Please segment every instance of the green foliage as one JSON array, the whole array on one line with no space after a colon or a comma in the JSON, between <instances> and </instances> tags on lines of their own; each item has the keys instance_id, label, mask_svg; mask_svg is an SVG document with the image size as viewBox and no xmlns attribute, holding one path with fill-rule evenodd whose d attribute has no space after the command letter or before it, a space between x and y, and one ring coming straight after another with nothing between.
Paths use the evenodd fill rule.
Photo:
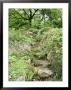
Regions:
<instances>
[{"instance_id":1,"label":"green foliage","mask_svg":"<svg viewBox=\"0 0 71 90\"><path fill-rule=\"evenodd\" d=\"M16 9L9 9L9 26L10 28L14 28L19 29L19 28L27 23L27 21L23 21L23 20L19 14L14 10Z\"/></svg>"},{"instance_id":2,"label":"green foliage","mask_svg":"<svg viewBox=\"0 0 71 90\"><path fill-rule=\"evenodd\" d=\"M26 62L28 62L28 59L27 60L24 60L24 57L18 57L14 55L11 55L9 56L9 80L16 80L20 76L23 75L26 78L26 80L32 80L33 77L36 72L35 72L34 66L32 66ZM28 57L27 58L28 58Z\"/></svg>"},{"instance_id":3,"label":"green foliage","mask_svg":"<svg viewBox=\"0 0 71 90\"><path fill-rule=\"evenodd\" d=\"M52 29L50 34L50 30L49 32L48 35L49 33L49 38L47 39L48 41L47 46L49 49L50 50L54 51L53 52L51 63L51 67L54 72L54 80L61 80L62 79L61 75L62 77L62 33L61 29Z\"/></svg>"},{"instance_id":4,"label":"green foliage","mask_svg":"<svg viewBox=\"0 0 71 90\"><path fill-rule=\"evenodd\" d=\"M48 60L48 55L50 52L51 50L52 52L52 53L51 57L49 61L52 61L50 62L51 66L50 68L54 71L54 76L53 77L54 79L52 80L61 80L62 79L61 75L62 77L62 29L55 28L51 29L53 28L46 28L39 30L39 31L36 37L38 37L35 39L39 41L37 42L41 42L42 46L41 44L40 47L42 49L38 50L36 48L36 52L35 50L34 55L38 57L39 58L40 57L44 57L44 59L47 54L47 58Z\"/></svg>"},{"instance_id":5,"label":"green foliage","mask_svg":"<svg viewBox=\"0 0 71 90\"><path fill-rule=\"evenodd\" d=\"M55 28L57 27L60 28L62 27L62 10L60 9L50 9L52 10L48 9L47 13L49 17L49 19L47 23L49 24L47 25L50 25Z\"/></svg>"},{"instance_id":6,"label":"green foliage","mask_svg":"<svg viewBox=\"0 0 71 90\"><path fill-rule=\"evenodd\" d=\"M25 32L23 28L23 33L21 29L17 31L14 29L10 29L9 35L9 39L14 42L16 41L19 42L23 42L31 44L34 40L31 35L28 35L27 33L27 29Z\"/></svg>"},{"instance_id":7,"label":"green foliage","mask_svg":"<svg viewBox=\"0 0 71 90\"><path fill-rule=\"evenodd\" d=\"M51 26L55 28L56 27L61 28L62 26L62 10L60 9L37 9L39 10L33 9L16 9L18 10L14 9L9 9L9 26L10 28L14 28L18 29L23 26L26 27L26 23L28 28L31 24L31 28L32 27L38 28L36 29L42 28L43 23L41 22L44 22L44 28L46 26L51 27ZM49 18L47 21L45 17L44 16L47 15ZM42 15L42 19L41 17Z\"/></svg>"},{"instance_id":8,"label":"green foliage","mask_svg":"<svg viewBox=\"0 0 71 90\"><path fill-rule=\"evenodd\" d=\"M41 24L40 16L36 15L38 16L34 16L34 18L32 20L32 27L36 29L40 29L42 27Z\"/></svg>"},{"instance_id":9,"label":"green foliage","mask_svg":"<svg viewBox=\"0 0 71 90\"><path fill-rule=\"evenodd\" d=\"M50 65L46 67L48 67L53 71L53 75L51 80L57 81L58 80L62 80L62 10L60 9L9 9L9 58L9 80L16 80L18 77L23 76L25 77L26 81L33 81L34 76L35 78L39 76L38 75L35 69L34 62L34 60L47 60L49 64ZM48 21L47 19L46 21L45 15L49 17ZM42 16L42 18L39 17ZM49 54L50 52L50 56Z\"/></svg>"}]
</instances>

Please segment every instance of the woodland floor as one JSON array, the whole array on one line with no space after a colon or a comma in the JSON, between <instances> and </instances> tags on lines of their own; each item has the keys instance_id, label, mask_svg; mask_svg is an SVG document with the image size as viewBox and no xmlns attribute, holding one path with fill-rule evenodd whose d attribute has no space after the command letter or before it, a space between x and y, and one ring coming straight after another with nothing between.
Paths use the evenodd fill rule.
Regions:
<instances>
[{"instance_id":1,"label":"woodland floor","mask_svg":"<svg viewBox=\"0 0 71 90\"><path fill-rule=\"evenodd\" d=\"M32 67L33 68L34 67L35 72L37 72L35 76L34 74L34 78L32 75L28 76L33 78L29 80L32 81L48 81L52 80L53 72L54 71L49 68L49 62L47 58L49 56L46 56L42 54L44 56L35 55L34 52L36 53L36 51L41 50L41 51L42 53L41 46L43 49L43 45L42 47L41 42L37 41L36 42L35 36L37 35L33 33L29 31L26 33L29 33L27 34L33 38L34 42L30 44L28 43L17 41L19 42L15 41L15 42L10 41L9 48L9 56L13 55L14 56L9 58L12 59L16 57L18 59L16 61L14 60L10 62L9 63L9 80L22 81L27 81L23 73L24 73L23 65L18 65L22 63L22 64L26 64L23 62L23 58L22 61L18 60L19 58L20 60L20 56L21 57L25 58L25 56L24 56L27 51L29 54L26 54L27 58L28 57L30 53L31 55L30 57L34 58L32 59L28 58L28 60L26 60L26 62L29 66L30 67L25 66L29 69L31 70L29 72L33 71L29 68ZM20 74L18 73L23 72ZM22 69L20 69L21 67ZM32 51L32 54L31 53Z\"/></svg>"}]
</instances>

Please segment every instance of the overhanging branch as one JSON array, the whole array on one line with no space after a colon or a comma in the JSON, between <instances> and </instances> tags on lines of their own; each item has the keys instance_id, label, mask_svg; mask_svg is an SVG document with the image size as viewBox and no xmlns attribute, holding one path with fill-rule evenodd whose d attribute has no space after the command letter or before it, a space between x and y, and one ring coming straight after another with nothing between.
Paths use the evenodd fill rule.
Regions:
<instances>
[{"instance_id":1,"label":"overhanging branch","mask_svg":"<svg viewBox=\"0 0 71 90\"><path fill-rule=\"evenodd\" d=\"M22 18L26 20L29 20L27 18L23 17L18 11L14 9L19 16L20 14L21 18Z\"/></svg>"},{"instance_id":2,"label":"overhanging branch","mask_svg":"<svg viewBox=\"0 0 71 90\"><path fill-rule=\"evenodd\" d=\"M39 9L36 9L32 16L32 19L35 14Z\"/></svg>"},{"instance_id":3,"label":"overhanging branch","mask_svg":"<svg viewBox=\"0 0 71 90\"><path fill-rule=\"evenodd\" d=\"M29 16L25 10L24 9L22 10L26 13L24 14L27 14L28 18Z\"/></svg>"}]
</instances>

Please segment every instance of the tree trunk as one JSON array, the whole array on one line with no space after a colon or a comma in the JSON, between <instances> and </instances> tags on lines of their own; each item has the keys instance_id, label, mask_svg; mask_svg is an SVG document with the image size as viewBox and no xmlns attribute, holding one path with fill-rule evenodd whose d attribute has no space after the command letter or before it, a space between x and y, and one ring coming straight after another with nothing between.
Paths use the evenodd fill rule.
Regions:
<instances>
[{"instance_id":1,"label":"tree trunk","mask_svg":"<svg viewBox=\"0 0 71 90\"><path fill-rule=\"evenodd\" d=\"M31 28L32 19L29 19L29 25Z\"/></svg>"}]
</instances>

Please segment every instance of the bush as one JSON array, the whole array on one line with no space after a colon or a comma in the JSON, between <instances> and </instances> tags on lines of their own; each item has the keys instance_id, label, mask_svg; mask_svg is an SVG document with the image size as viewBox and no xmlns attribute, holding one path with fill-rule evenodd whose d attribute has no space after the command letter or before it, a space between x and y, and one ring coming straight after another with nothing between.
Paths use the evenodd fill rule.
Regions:
<instances>
[{"instance_id":1,"label":"bush","mask_svg":"<svg viewBox=\"0 0 71 90\"><path fill-rule=\"evenodd\" d=\"M53 76L54 80L61 80L62 78L62 33L61 29L54 28L56 29L51 29L53 30L49 31L48 35L49 33L49 38L47 39L48 43L47 41L47 47L50 53L51 49L52 51L52 56L51 54L52 58L51 63L51 68L54 72L54 78Z\"/></svg>"}]
</instances>

